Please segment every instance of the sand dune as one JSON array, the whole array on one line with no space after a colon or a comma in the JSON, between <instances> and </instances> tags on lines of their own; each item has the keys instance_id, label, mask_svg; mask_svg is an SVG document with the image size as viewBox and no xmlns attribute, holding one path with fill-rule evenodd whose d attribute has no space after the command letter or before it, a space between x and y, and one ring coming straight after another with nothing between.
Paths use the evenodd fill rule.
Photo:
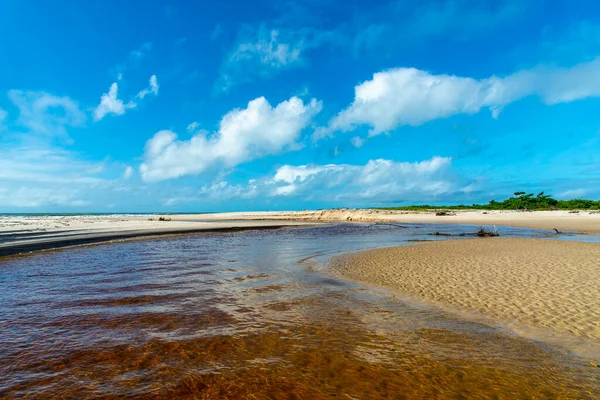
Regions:
<instances>
[{"instance_id":1,"label":"sand dune","mask_svg":"<svg viewBox=\"0 0 600 400\"><path fill-rule=\"evenodd\" d=\"M411 298L454 310L462 310L485 316L506 324L515 330L525 332L528 328L540 329L549 336L582 338L600 345L600 251L600 244L530 239L494 239L455 240L410 246L376 249L334 258L331 263L333 270L352 280L395 290L407 295Z\"/></svg>"}]
</instances>

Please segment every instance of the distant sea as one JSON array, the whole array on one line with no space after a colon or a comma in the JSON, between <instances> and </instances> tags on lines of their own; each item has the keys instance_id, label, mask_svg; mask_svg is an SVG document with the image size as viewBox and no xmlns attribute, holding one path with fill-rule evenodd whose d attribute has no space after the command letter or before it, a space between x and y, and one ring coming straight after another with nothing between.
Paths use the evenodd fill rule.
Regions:
<instances>
[{"instance_id":1,"label":"distant sea","mask_svg":"<svg viewBox=\"0 0 600 400\"><path fill-rule=\"evenodd\" d=\"M177 215L179 214L194 215L211 214L219 212L155 212L133 213L129 213L125 212L121 213L95 213L90 213L0 213L0 217L108 217L115 216L119 217L153 215Z\"/></svg>"}]
</instances>

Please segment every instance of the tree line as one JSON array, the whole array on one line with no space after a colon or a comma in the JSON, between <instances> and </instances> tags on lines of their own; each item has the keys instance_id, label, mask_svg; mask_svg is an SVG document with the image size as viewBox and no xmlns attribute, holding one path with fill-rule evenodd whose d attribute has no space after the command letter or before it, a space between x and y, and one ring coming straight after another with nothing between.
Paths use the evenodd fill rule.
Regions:
<instances>
[{"instance_id":1,"label":"tree line","mask_svg":"<svg viewBox=\"0 0 600 400\"><path fill-rule=\"evenodd\" d=\"M491 200L488 204L480 204L449 206L417 205L381 208L381 209L398 210L416 210L414 211L433 209L452 209L459 210L463 209L500 210L521 210L525 211L530 210L600 210L600 201L583 199L559 200L553 198L543 192L537 194L518 191L511 197L502 201Z\"/></svg>"}]
</instances>

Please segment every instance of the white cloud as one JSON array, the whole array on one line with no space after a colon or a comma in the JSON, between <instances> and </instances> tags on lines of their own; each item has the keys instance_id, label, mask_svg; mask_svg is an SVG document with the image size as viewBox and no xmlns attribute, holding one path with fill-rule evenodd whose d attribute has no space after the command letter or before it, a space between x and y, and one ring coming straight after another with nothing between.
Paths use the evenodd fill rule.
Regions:
<instances>
[{"instance_id":1,"label":"white cloud","mask_svg":"<svg viewBox=\"0 0 600 400\"><path fill-rule=\"evenodd\" d=\"M279 168L276 173L273 179L276 182L284 182L289 184L293 184L294 182L298 181L302 182L308 177L319 173L325 170L330 169L335 169L339 167L334 164L330 164L323 166L313 166L305 165L297 166L285 165Z\"/></svg>"},{"instance_id":2,"label":"white cloud","mask_svg":"<svg viewBox=\"0 0 600 400\"><path fill-rule=\"evenodd\" d=\"M551 105L591 97L600 96L600 58L591 61L579 64L569 68L538 67L530 70L523 70L503 78L493 76L482 80L466 77L459 77L445 74L437 75L413 68L398 68L375 73L372 79L355 86L355 98L352 104L333 118L327 128L317 130L313 137L317 140L336 131L350 131L361 125L371 126L370 135L375 135L392 130L401 125L417 126L429 121L458 114L474 114L485 108L490 109L495 119L504 106L527 96L539 96L544 103Z\"/></svg>"},{"instance_id":3,"label":"white cloud","mask_svg":"<svg viewBox=\"0 0 600 400\"><path fill-rule=\"evenodd\" d=\"M130 179L133 174L134 171L132 167L131 166L127 166L124 171L123 176L123 180L127 180Z\"/></svg>"},{"instance_id":4,"label":"white cloud","mask_svg":"<svg viewBox=\"0 0 600 400\"><path fill-rule=\"evenodd\" d=\"M15 208L21 209L51 206L80 206L88 204L85 198L88 190L98 189L102 194L107 181L97 176L104 170L104 164L79 160L74 153L57 148L47 147L26 147L22 146L12 149L0 149L0 211Z\"/></svg>"},{"instance_id":5,"label":"white cloud","mask_svg":"<svg viewBox=\"0 0 600 400\"><path fill-rule=\"evenodd\" d=\"M0 150L0 184L7 185L9 181L15 184L23 184L28 183L33 185L46 184L98 184L101 180L92 176L102 171L103 167L102 163L91 163L77 160L69 151L53 148L19 147L11 150Z\"/></svg>"},{"instance_id":6,"label":"white cloud","mask_svg":"<svg viewBox=\"0 0 600 400\"><path fill-rule=\"evenodd\" d=\"M207 135L204 131L196 133L190 140L184 141L177 140L177 136L174 132L166 130L158 132L146 144L144 163L139 167L145 181L156 181L200 173L212 166L232 167L241 163L267 155L281 152L294 146L301 132L310 122L313 116L321 110L322 104L315 99L305 105L300 98L293 97L272 107L263 96L249 102L247 108L232 110L222 118L218 131L213 135Z\"/></svg>"},{"instance_id":7,"label":"white cloud","mask_svg":"<svg viewBox=\"0 0 600 400\"><path fill-rule=\"evenodd\" d=\"M221 67L221 75L216 87L225 91L232 86L242 82L251 81L255 79L268 77L282 70L301 66L307 64L303 56L305 51L319 46L331 40L332 33L308 27L297 29L269 29L262 24L259 28L250 28L246 27L241 31L235 47L228 55Z\"/></svg>"},{"instance_id":8,"label":"white cloud","mask_svg":"<svg viewBox=\"0 0 600 400\"><path fill-rule=\"evenodd\" d=\"M356 136L351 139L351 141L352 145L357 148L359 148L363 146L364 144L364 140L357 136Z\"/></svg>"},{"instance_id":9,"label":"white cloud","mask_svg":"<svg viewBox=\"0 0 600 400\"><path fill-rule=\"evenodd\" d=\"M278 169L273 179L273 183L280 184L273 190L272 194L278 196L288 196L293 195L332 201L347 200L374 199L380 201L406 199L406 198L423 199L449 192L456 189L451 179L442 174L451 165L451 158L436 157L427 160L413 163L403 162L396 162L382 159L372 160L365 165L340 165L332 164L321 166L291 166L287 165Z\"/></svg>"},{"instance_id":10,"label":"white cloud","mask_svg":"<svg viewBox=\"0 0 600 400\"><path fill-rule=\"evenodd\" d=\"M133 99L126 103L117 97L119 88L117 82L113 82L109 89L108 93L102 94L100 103L94 111L94 121L101 121L107 114L121 115L125 114L126 110L134 108L138 105ZM140 91L134 98L143 99L149 94L158 95L159 87L157 80L156 75L152 75L149 80L149 87Z\"/></svg>"},{"instance_id":11,"label":"white cloud","mask_svg":"<svg viewBox=\"0 0 600 400\"><path fill-rule=\"evenodd\" d=\"M123 115L128 108L133 108L137 105L131 102L126 104L120 99L118 99L118 86L117 82L113 82L111 86L108 93L104 93L101 98L100 104L96 108L94 112L94 121L99 121L104 118L108 114Z\"/></svg>"},{"instance_id":12,"label":"white cloud","mask_svg":"<svg viewBox=\"0 0 600 400\"><path fill-rule=\"evenodd\" d=\"M164 206L174 206L186 203L203 202L220 202L232 199L252 199L258 197L260 188L255 180L251 180L246 184L230 184L229 182L218 180L211 184L203 185L199 190L188 187L181 188L175 193L169 194L176 194L161 201Z\"/></svg>"},{"instance_id":13,"label":"white cloud","mask_svg":"<svg viewBox=\"0 0 600 400\"><path fill-rule=\"evenodd\" d=\"M4 109L0 108L0 124L2 124L6 118L8 114Z\"/></svg>"},{"instance_id":14,"label":"white cloud","mask_svg":"<svg viewBox=\"0 0 600 400\"><path fill-rule=\"evenodd\" d=\"M240 43L236 49L231 53L228 59L227 63L237 63L249 60L256 60L261 64L268 67L279 68L284 67L299 61L302 43L298 41L283 42L279 30L267 30L263 27L259 31L255 41Z\"/></svg>"},{"instance_id":15,"label":"white cloud","mask_svg":"<svg viewBox=\"0 0 600 400\"><path fill-rule=\"evenodd\" d=\"M157 81L156 75L152 75L149 80L149 87L140 91L136 96L137 97L141 99L143 99L146 95L151 94L158 95L159 87L159 85Z\"/></svg>"},{"instance_id":16,"label":"white cloud","mask_svg":"<svg viewBox=\"0 0 600 400\"><path fill-rule=\"evenodd\" d=\"M194 133L200 125L198 122L195 121L191 123L186 127L186 131L189 133Z\"/></svg>"},{"instance_id":17,"label":"white cloud","mask_svg":"<svg viewBox=\"0 0 600 400\"><path fill-rule=\"evenodd\" d=\"M80 207L90 204L88 202L77 198L78 191L71 188L46 188L24 187L12 188L9 190L0 187L0 204L5 208L13 207L22 209L25 208L35 208L51 206L57 206Z\"/></svg>"},{"instance_id":18,"label":"white cloud","mask_svg":"<svg viewBox=\"0 0 600 400\"><path fill-rule=\"evenodd\" d=\"M68 137L66 130L66 126L76 127L84 124L86 118L84 113L79 110L78 104L74 101L67 97L59 97L43 92L36 92L17 90L10 90L7 95L19 110L19 117L16 123L35 133L50 136L59 136Z\"/></svg>"},{"instance_id":19,"label":"white cloud","mask_svg":"<svg viewBox=\"0 0 600 400\"><path fill-rule=\"evenodd\" d=\"M420 162L398 162L382 159L372 160L364 165L332 164L324 165L285 165L279 168L274 175L256 180L252 179L246 184L231 184L225 181L219 181L211 185L205 185L200 190L169 198L162 203L172 205L184 203L200 202L209 200L218 201L238 199L292 199L296 201L351 205L362 205L385 202L402 201L433 201L451 194L466 193L465 185L448 171L451 164L451 159L437 156Z\"/></svg>"}]
</instances>

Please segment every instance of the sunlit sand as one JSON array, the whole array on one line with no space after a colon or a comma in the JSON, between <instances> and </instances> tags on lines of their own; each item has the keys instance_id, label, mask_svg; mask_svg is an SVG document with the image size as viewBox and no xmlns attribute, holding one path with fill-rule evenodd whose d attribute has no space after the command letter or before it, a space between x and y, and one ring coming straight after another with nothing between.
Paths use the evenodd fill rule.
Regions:
<instances>
[{"instance_id":1,"label":"sunlit sand","mask_svg":"<svg viewBox=\"0 0 600 400\"><path fill-rule=\"evenodd\" d=\"M466 239L371 250L335 258L331 264L335 271L350 279L395 290L416 300L460 311L472 312L505 324L519 332L525 333L529 329L540 329L546 337L584 339L578 343L579 350L588 350L586 344L592 346L597 352L600 348L600 303L597 298L600 285L600 244L550 240L493 238L489 239Z\"/></svg>"}]
</instances>

